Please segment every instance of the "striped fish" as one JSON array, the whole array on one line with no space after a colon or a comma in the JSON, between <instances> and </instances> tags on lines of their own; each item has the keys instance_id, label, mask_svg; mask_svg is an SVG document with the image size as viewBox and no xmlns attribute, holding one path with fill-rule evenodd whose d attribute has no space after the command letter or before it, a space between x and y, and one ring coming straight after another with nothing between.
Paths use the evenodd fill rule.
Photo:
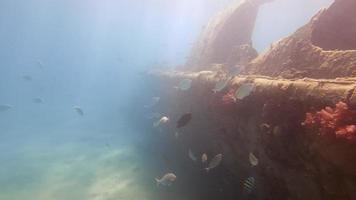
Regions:
<instances>
[{"instance_id":1,"label":"striped fish","mask_svg":"<svg viewBox=\"0 0 356 200\"><path fill-rule=\"evenodd\" d=\"M247 192L247 193L251 193L254 189L255 185L255 179L254 177L250 177L246 179L245 180L243 183L243 190Z\"/></svg>"}]
</instances>

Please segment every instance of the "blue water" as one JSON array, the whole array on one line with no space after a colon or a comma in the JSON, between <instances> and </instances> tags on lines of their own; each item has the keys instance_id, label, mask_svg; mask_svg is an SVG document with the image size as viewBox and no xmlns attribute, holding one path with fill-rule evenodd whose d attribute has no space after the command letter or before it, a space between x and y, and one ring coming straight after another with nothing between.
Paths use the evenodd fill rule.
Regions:
<instances>
[{"instance_id":1,"label":"blue water","mask_svg":"<svg viewBox=\"0 0 356 200\"><path fill-rule=\"evenodd\" d=\"M11 104L11 109L0 113L0 200L117 200L202 199L210 194L203 191L205 184L195 190L188 184L180 182L181 186L170 191L158 190L153 180L167 170L167 160L161 153L169 147L156 145L163 142L161 138L157 138L152 130L146 129L147 122L139 121L136 114L141 112L145 100L139 97L147 95L141 81L145 71L155 68L170 68L184 63L192 44L199 34L202 28L215 13L226 6L231 0L182 0L178 1L150 0L1 0L0 5L0 104ZM186 172L186 176L181 179L194 184L197 177L190 176L195 170ZM257 39L257 46L265 47L272 41ZM74 106L79 106L84 112L83 117L75 111ZM170 168L175 168L178 172L184 172L184 167L171 165ZM289 29L297 28L300 22L305 22L304 16ZM36 97L42 99L42 103L33 102ZM305 16L311 16L314 10L310 10ZM284 33L277 31L275 35ZM27 80L24 76L32 78Z\"/></svg>"}]
</instances>

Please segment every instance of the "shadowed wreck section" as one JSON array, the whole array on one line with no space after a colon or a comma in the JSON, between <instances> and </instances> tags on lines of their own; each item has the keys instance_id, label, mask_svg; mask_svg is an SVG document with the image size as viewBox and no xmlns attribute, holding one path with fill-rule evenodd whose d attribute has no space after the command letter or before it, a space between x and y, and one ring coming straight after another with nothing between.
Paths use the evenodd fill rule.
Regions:
<instances>
[{"instance_id":1,"label":"shadowed wreck section","mask_svg":"<svg viewBox=\"0 0 356 200\"><path fill-rule=\"evenodd\" d=\"M356 19L353 13L355 12L356 5L356 1L347 1L343 3L337 3L333 4L331 8L322 13L319 18L315 23L315 28L312 33L311 40L313 44L320 47L325 50L356 50Z\"/></svg>"},{"instance_id":2,"label":"shadowed wreck section","mask_svg":"<svg viewBox=\"0 0 356 200\"><path fill-rule=\"evenodd\" d=\"M182 130L180 139L184 145L189 146L196 152L222 153L224 157L222 167L228 172L221 186L228 195L229 186L238 191L242 199L266 199L270 200L301 199L326 200L330 199L347 200L356 199L356 71L356 54L353 34L355 29L356 5L353 0L337 0L327 9L321 10L310 22L291 35L275 43L266 51L257 57L257 53L233 53L246 44L248 49L253 49L250 39L259 4L264 2L247 1L234 7L233 11L229 10L223 17L213 19L199 40L185 68L180 71L153 71L149 73L146 81L155 88L154 94L160 92L162 101L160 109L173 118L187 111L192 113L193 117L191 125ZM192 85L189 91L172 90L182 79L192 79ZM244 185L246 179L252 178L256 182L252 191L246 192ZM226 86L214 93L213 88L221 81L226 81ZM258 165L254 166L248 158L252 152L258 160ZM247 85L253 89L241 96L240 90ZM235 68L242 68L241 73L237 75L230 72ZM340 38L333 27L342 27ZM339 24L341 19L347 23L343 25ZM245 16L248 18L240 18L235 16ZM240 30L243 26L249 29Z\"/></svg>"}]
</instances>

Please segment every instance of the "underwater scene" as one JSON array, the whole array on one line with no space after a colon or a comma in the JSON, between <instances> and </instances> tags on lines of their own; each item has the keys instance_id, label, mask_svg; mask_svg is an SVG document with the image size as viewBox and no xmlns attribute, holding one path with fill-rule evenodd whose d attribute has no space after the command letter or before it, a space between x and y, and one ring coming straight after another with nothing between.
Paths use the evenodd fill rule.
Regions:
<instances>
[{"instance_id":1,"label":"underwater scene","mask_svg":"<svg viewBox=\"0 0 356 200\"><path fill-rule=\"evenodd\" d=\"M0 200L239 200L356 200L356 75L356 0L112 0L1 0L0 5Z\"/></svg>"}]
</instances>

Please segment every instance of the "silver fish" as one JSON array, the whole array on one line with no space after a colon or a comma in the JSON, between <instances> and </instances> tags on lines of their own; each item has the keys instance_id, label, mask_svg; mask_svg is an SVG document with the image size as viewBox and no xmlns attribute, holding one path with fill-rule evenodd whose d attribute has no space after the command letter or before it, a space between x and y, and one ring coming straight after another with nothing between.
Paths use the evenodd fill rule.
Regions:
<instances>
[{"instance_id":1,"label":"silver fish","mask_svg":"<svg viewBox=\"0 0 356 200\"><path fill-rule=\"evenodd\" d=\"M239 100L243 100L245 97L249 96L254 89L254 85L252 84L244 84L240 86L235 93L235 98Z\"/></svg>"},{"instance_id":2,"label":"silver fish","mask_svg":"<svg viewBox=\"0 0 356 200\"><path fill-rule=\"evenodd\" d=\"M255 186L255 179L254 177L250 177L246 179L243 183L243 187L244 191L248 192L246 193L251 193L253 190Z\"/></svg>"},{"instance_id":3,"label":"silver fish","mask_svg":"<svg viewBox=\"0 0 356 200\"><path fill-rule=\"evenodd\" d=\"M198 160L197 159L196 157L191 150L190 148L188 154L190 159L194 161Z\"/></svg>"},{"instance_id":4,"label":"silver fish","mask_svg":"<svg viewBox=\"0 0 356 200\"><path fill-rule=\"evenodd\" d=\"M188 79L183 79L183 81L182 79L176 88L179 89L183 91L189 90L191 88L192 80Z\"/></svg>"},{"instance_id":5,"label":"silver fish","mask_svg":"<svg viewBox=\"0 0 356 200\"><path fill-rule=\"evenodd\" d=\"M12 106L11 105L3 104L4 105L0 105L0 112L3 112L8 110L12 108Z\"/></svg>"},{"instance_id":6,"label":"silver fish","mask_svg":"<svg viewBox=\"0 0 356 200\"><path fill-rule=\"evenodd\" d=\"M172 184L176 179L177 178L175 174L171 173L169 173L165 174L162 178L158 179L160 178L155 178L156 182L157 187L158 186L162 185L163 186L171 186Z\"/></svg>"},{"instance_id":7,"label":"silver fish","mask_svg":"<svg viewBox=\"0 0 356 200\"><path fill-rule=\"evenodd\" d=\"M207 172L216 167L219 166L220 162L221 164L222 158L222 154L219 154L215 156L210 162L207 168L205 168Z\"/></svg>"},{"instance_id":8,"label":"silver fish","mask_svg":"<svg viewBox=\"0 0 356 200\"><path fill-rule=\"evenodd\" d=\"M168 122L169 120L169 118L165 116L164 115L161 119L155 122L154 122L153 126L156 127L157 127Z\"/></svg>"},{"instance_id":9,"label":"silver fish","mask_svg":"<svg viewBox=\"0 0 356 200\"><path fill-rule=\"evenodd\" d=\"M208 157L206 153L204 153L201 158L202 163L206 163L208 159Z\"/></svg>"},{"instance_id":10,"label":"silver fish","mask_svg":"<svg viewBox=\"0 0 356 200\"><path fill-rule=\"evenodd\" d=\"M253 153L249 153L249 160L251 165L253 166L257 166L258 164L258 160L254 154Z\"/></svg>"},{"instance_id":11,"label":"silver fish","mask_svg":"<svg viewBox=\"0 0 356 200\"><path fill-rule=\"evenodd\" d=\"M227 85L229 81L230 80L222 80L216 83L214 88L213 91L215 93L222 91Z\"/></svg>"},{"instance_id":12,"label":"silver fish","mask_svg":"<svg viewBox=\"0 0 356 200\"><path fill-rule=\"evenodd\" d=\"M78 106L75 106L73 107L79 115L84 116L84 113L82 109Z\"/></svg>"}]
</instances>

